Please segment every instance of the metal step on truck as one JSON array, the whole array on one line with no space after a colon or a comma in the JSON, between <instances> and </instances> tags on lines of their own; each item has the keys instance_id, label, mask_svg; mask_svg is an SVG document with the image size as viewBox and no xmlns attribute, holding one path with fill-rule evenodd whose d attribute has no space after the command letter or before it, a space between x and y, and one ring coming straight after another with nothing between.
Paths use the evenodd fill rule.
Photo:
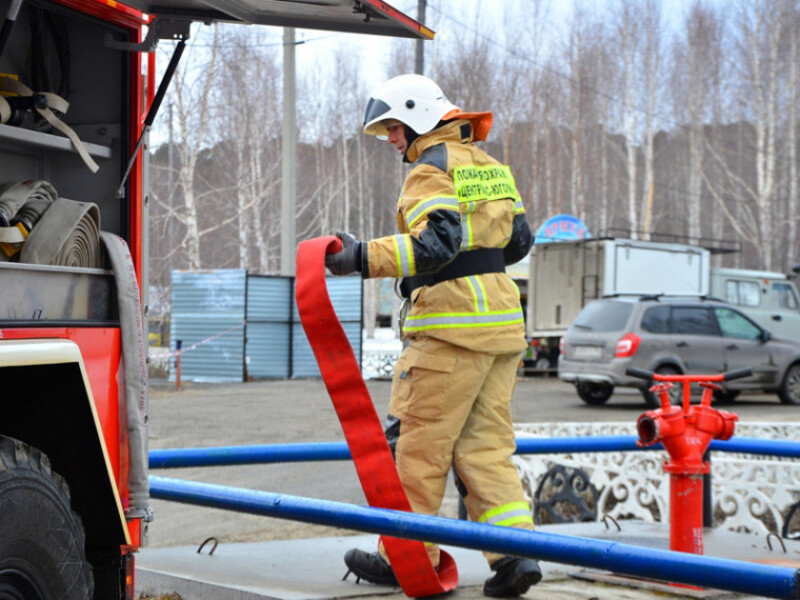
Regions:
<instances>
[{"instance_id":1,"label":"metal step on truck","mask_svg":"<svg viewBox=\"0 0 800 600\"><path fill-rule=\"evenodd\" d=\"M556 369L558 362L560 340L583 307L596 298L614 295L633 295L712 296L734 304L764 328L779 336L800 339L800 297L791 277L783 274L742 269L727 269L710 267L711 254L738 252L739 245L721 240L703 245L609 237L574 241L538 243L531 250L527 288L526 332L535 355L532 361L539 370Z\"/></svg>"},{"instance_id":2,"label":"metal step on truck","mask_svg":"<svg viewBox=\"0 0 800 600\"><path fill-rule=\"evenodd\" d=\"M134 599L134 554L146 541L147 528L153 517L149 504L147 440L147 369L143 325L147 311L148 197L147 136L195 21L261 24L431 39L432 32L380 0L348 0L309 3L286 0L129 0L125 4L112 0L0 0L0 237L0 372L2 379L0 430L0 597L33 600ZM163 80L156 86L154 49L160 39L178 41Z\"/></svg>"}]
</instances>

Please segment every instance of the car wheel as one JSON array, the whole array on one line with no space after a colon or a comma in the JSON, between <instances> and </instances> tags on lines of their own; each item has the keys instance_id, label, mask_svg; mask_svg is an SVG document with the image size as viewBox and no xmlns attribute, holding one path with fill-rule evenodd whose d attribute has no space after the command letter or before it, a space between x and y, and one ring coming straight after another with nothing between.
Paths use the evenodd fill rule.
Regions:
<instances>
[{"instance_id":1,"label":"car wheel","mask_svg":"<svg viewBox=\"0 0 800 600\"><path fill-rule=\"evenodd\" d=\"M657 395L648 390L655 384L661 382L650 381L647 386L641 390L646 406L650 408L659 408L661 405L660 400ZM682 395L682 384L678 383L673 383L673 387L669 390L670 400L672 405L681 405L683 400ZM682 374L676 367L666 365L657 368L654 372L661 375L678 375Z\"/></svg>"},{"instance_id":2,"label":"car wheel","mask_svg":"<svg viewBox=\"0 0 800 600\"><path fill-rule=\"evenodd\" d=\"M606 403L613 393L613 386L605 384L577 383L576 388L578 394L582 401L591 406L599 406Z\"/></svg>"},{"instance_id":3,"label":"car wheel","mask_svg":"<svg viewBox=\"0 0 800 600\"><path fill-rule=\"evenodd\" d=\"M785 375L779 394L780 399L782 403L792 405L800 405L800 363L795 363L789 367Z\"/></svg>"},{"instance_id":4,"label":"car wheel","mask_svg":"<svg viewBox=\"0 0 800 600\"><path fill-rule=\"evenodd\" d=\"M719 390L713 392L713 396L714 402L721 404L732 404L739 395L741 393L738 391L727 391Z\"/></svg>"},{"instance_id":5,"label":"car wheel","mask_svg":"<svg viewBox=\"0 0 800 600\"><path fill-rule=\"evenodd\" d=\"M539 370L549 370L551 367L551 363L548 357L543 356L536 359L535 368Z\"/></svg>"}]
</instances>

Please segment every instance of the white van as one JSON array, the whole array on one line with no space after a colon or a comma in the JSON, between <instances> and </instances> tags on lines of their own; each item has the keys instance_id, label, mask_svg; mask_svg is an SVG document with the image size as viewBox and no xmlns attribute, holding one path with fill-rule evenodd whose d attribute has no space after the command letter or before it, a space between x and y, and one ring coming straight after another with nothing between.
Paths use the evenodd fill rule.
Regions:
<instances>
[{"instance_id":1,"label":"white van","mask_svg":"<svg viewBox=\"0 0 800 600\"><path fill-rule=\"evenodd\" d=\"M772 272L722 268L711 268L711 295L738 307L761 326L777 336L800 341L800 296L794 282L785 274ZM796 274L800 269L795 267Z\"/></svg>"}]
</instances>

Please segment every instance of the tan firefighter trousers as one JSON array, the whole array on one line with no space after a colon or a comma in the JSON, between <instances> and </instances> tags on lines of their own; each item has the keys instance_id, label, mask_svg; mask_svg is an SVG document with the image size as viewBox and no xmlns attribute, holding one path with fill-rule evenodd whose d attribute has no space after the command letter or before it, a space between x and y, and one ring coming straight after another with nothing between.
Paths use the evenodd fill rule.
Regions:
<instances>
[{"instance_id":1,"label":"tan firefighter trousers","mask_svg":"<svg viewBox=\"0 0 800 600\"><path fill-rule=\"evenodd\" d=\"M398 471L413 511L422 514L437 515L442 502L449 470L453 466L463 486L459 485L471 521L533 529L531 508L523 494L521 482L510 457L515 450L510 405L521 353L495 355L472 351L436 339L424 337L412 340L396 363L387 424L387 436L392 444L391 422L399 420L399 434L396 439L395 456ZM437 545L425 543L433 565L439 565L439 550ZM503 556L485 551L485 555L490 565Z\"/></svg>"}]
</instances>

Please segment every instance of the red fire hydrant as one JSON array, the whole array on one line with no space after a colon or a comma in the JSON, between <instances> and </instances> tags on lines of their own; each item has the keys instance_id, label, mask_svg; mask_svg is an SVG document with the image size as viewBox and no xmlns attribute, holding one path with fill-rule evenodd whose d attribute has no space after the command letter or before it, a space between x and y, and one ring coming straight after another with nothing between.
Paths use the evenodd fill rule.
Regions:
<instances>
[{"instance_id":1,"label":"red fire hydrant","mask_svg":"<svg viewBox=\"0 0 800 600\"><path fill-rule=\"evenodd\" d=\"M702 458L712 439L728 440L733 435L738 415L712 408L711 401L714 389L720 389L711 382L750 375L750 369L710 376L660 375L644 371L633 373L628 374L639 376L647 373L653 380L663 382L652 387L651 391L658 393L661 403L661 409L649 411L640 416L637 423L639 438L637 444L642 447L661 442L671 458L664 464L664 471L670 474L670 550L698 554L703 554L703 485L702 476L710 471L710 464ZM668 391L672 386L672 382L683 383L683 406L671 406ZM690 387L692 382L700 383L704 389L700 405L690 406Z\"/></svg>"}]
</instances>

